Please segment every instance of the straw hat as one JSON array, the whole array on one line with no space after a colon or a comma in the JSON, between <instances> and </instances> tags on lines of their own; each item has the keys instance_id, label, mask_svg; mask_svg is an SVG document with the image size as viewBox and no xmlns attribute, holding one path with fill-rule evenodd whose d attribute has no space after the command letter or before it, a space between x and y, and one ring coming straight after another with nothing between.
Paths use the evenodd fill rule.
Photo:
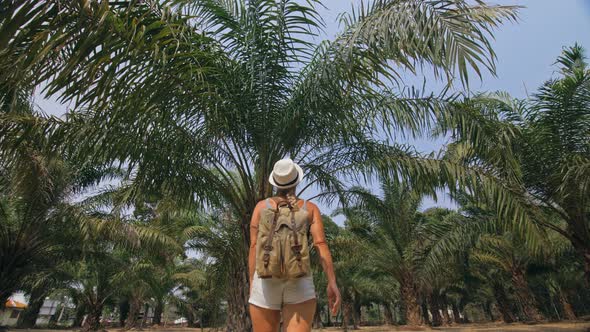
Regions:
<instances>
[{"instance_id":1,"label":"straw hat","mask_svg":"<svg viewBox=\"0 0 590 332\"><path fill-rule=\"evenodd\" d=\"M269 182L275 187L279 189L287 189L295 186L300 183L303 177L303 171L301 167L294 162L289 158L285 158L287 159L282 159L276 162L272 171L269 177Z\"/></svg>"}]
</instances>

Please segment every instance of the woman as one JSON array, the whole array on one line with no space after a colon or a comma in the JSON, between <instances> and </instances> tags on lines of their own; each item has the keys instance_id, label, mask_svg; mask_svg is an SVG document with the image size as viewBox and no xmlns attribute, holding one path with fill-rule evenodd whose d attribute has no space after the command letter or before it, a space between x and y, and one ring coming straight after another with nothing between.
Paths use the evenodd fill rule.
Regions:
<instances>
[{"instance_id":1,"label":"woman","mask_svg":"<svg viewBox=\"0 0 590 332\"><path fill-rule=\"evenodd\" d=\"M250 313L252 320L254 332L274 332L278 331L281 319L281 310L284 332L310 332L316 307L316 296L312 277L309 273L304 277L289 279L267 278L260 278L256 273L257 255L257 243L259 236L259 228L261 217L267 210L276 211L279 204L287 203L291 209L306 212L309 232L312 236L314 245L319 253L323 269L328 279L327 293L330 310L333 316L337 313L340 303L340 295L336 282L331 255L325 239L324 230L320 211L316 205L310 202L298 199L295 193L295 189L302 179L303 175L302 169L290 159L283 159L276 163L268 180L277 190L277 196L262 201L257 204L253 213L250 226L251 244L249 254L250 302Z\"/></svg>"}]
</instances>

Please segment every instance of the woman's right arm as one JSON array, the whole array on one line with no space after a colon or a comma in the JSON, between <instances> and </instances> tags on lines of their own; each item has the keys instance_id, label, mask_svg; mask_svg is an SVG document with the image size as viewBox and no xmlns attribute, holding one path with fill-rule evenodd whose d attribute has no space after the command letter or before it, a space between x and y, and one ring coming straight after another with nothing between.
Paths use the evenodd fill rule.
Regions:
<instances>
[{"instance_id":1,"label":"woman's right arm","mask_svg":"<svg viewBox=\"0 0 590 332\"><path fill-rule=\"evenodd\" d=\"M260 211L262 207L262 202L259 202L255 208L253 212L250 224L250 244L248 260L249 284L249 290L251 290L253 278L255 270L256 262L256 247L258 231L258 226L260 219Z\"/></svg>"}]
</instances>

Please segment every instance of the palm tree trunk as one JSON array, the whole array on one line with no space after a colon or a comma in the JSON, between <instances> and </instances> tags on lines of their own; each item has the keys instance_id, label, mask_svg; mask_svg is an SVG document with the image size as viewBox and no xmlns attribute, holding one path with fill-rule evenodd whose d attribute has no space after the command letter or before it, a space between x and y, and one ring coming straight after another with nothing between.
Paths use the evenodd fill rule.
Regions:
<instances>
[{"instance_id":1,"label":"palm tree trunk","mask_svg":"<svg viewBox=\"0 0 590 332\"><path fill-rule=\"evenodd\" d=\"M590 231L587 226L587 221L584 215L580 217L575 219L574 218L573 223L568 224L568 238L576 252L582 257L584 269L584 278L586 287L590 287L590 238L588 238L588 234L590 234Z\"/></svg>"},{"instance_id":2,"label":"palm tree trunk","mask_svg":"<svg viewBox=\"0 0 590 332\"><path fill-rule=\"evenodd\" d=\"M590 249L587 249L584 255L584 268L585 282L587 287L590 287Z\"/></svg>"},{"instance_id":3,"label":"palm tree trunk","mask_svg":"<svg viewBox=\"0 0 590 332\"><path fill-rule=\"evenodd\" d=\"M86 308L83 302L80 301L77 306L76 309L75 316L71 327L73 328L77 328L82 326L82 322L85 314L86 314Z\"/></svg>"},{"instance_id":4,"label":"palm tree trunk","mask_svg":"<svg viewBox=\"0 0 590 332\"><path fill-rule=\"evenodd\" d=\"M577 317L573 309L573 307L565 295L561 291L559 297L563 308L564 314L566 320L575 320L578 318Z\"/></svg>"},{"instance_id":5,"label":"palm tree trunk","mask_svg":"<svg viewBox=\"0 0 590 332\"><path fill-rule=\"evenodd\" d=\"M385 303L383 307L384 307L384 315L385 325L394 325L393 315L391 310L391 306L389 303Z\"/></svg>"},{"instance_id":6,"label":"palm tree trunk","mask_svg":"<svg viewBox=\"0 0 590 332\"><path fill-rule=\"evenodd\" d=\"M427 325L431 325L431 321L428 308L427 301L426 299L423 299L421 303L421 309L422 319L423 323Z\"/></svg>"},{"instance_id":7,"label":"palm tree trunk","mask_svg":"<svg viewBox=\"0 0 590 332\"><path fill-rule=\"evenodd\" d=\"M461 311L463 315L462 323L469 323L471 322L468 316L466 310L465 312L465 308L464 306L462 311L461 309Z\"/></svg>"},{"instance_id":8,"label":"palm tree trunk","mask_svg":"<svg viewBox=\"0 0 590 332\"><path fill-rule=\"evenodd\" d=\"M583 259L584 273L585 286L590 288L590 245L588 244L583 244L578 246L581 248L576 248L574 244L574 248L582 255Z\"/></svg>"},{"instance_id":9,"label":"palm tree trunk","mask_svg":"<svg viewBox=\"0 0 590 332\"><path fill-rule=\"evenodd\" d=\"M46 296L48 292L44 287L34 287L31 292L29 304L25 310L20 314L17 323L17 328L31 328L35 327L36 321L39 315L40 310L43 305Z\"/></svg>"},{"instance_id":10,"label":"palm tree trunk","mask_svg":"<svg viewBox=\"0 0 590 332\"><path fill-rule=\"evenodd\" d=\"M400 288L402 301L403 301L406 324L413 326L418 326L422 324L420 316L420 308L418 304L417 297L417 292L414 284L413 277L408 273L402 278Z\"/></svg>"},{"instance_id":11,"label":"palm tree trunk","mask_svg":"<svg viewBox=\"0 0 590 332\"><path fill-rule=\"evenodd\" d=\"M87 318L84 324L83 331L96 331L101 330L101 324L100 320L101 318L104 305L102 302L98 302L91 305L89 305L89 309L88 313Z\"/></svg>"},{"instance_id":12,"label":"palm tree trunk","mask_svg":"<svg viewBox=\"0 0 590 332\"><path fill-rule=\"evenodd\" d=\"M125 329L131 329L137 327L138 323L138 316L140 312L142 303L141 299L139 297L132 295L129 302L130 302L130 306L128 316L126 320L125 327Z\"/></svg>"},{"instance_id":13,"label":"palm tree trunk","mask_svg":"<svg viewBox=\"0 0 590 332\"><path fill-rule=\"evenodd\" d=\"M453 313L453 317L454 323L460 324L462 321L459 308L458 307L456 303L452 303L451 305Z\"/></svg>"},{"instance_id":14,"label":"palm tree trunk","mask_svg":"<svg viewBox=\"0 0 590 332\"><path fill-rule=\"evenodd\" d=\"M431 326L441 326L442 324L442 318L440 314L440 309L439 302L436 294L431 294L429 297L429 301L430 309L432 316Z\"/></svg>"},{"instance_id":15,"label":"palm tree trunk","mask_svg":"<svg viewBox=\"0 0 590 332\"><path fill-rule=\"evenodd\" d=\"M250 318L248 314L248 294L249 284L245 258L241 264L236 264L230 268L228 293L227 332L243 332L251 331L252 327Z\"/></svg>"},{"instance_id":16,"label":"palm tree trunk","mask_svg":"<svg viewBox=\"0 0 590 332\"><path fill-rule=\"evenodd\" d=\"M130 308L129 299L126 297L119 302L119 326L124 328L125 324L126 320L127 320Z\"/></svg>"},{"instance_id":17,"label":"palm tree trunk","mask_svg":"<svg viewBox=\"0 0 590 332\"><path fill-rule=\"evenodd\" d=\"M443 316L443 324L449 326L447 325L451 325L453 322L450 316L448 309L448 304L442 298L441 300L441 309Z\"/></svg>"},{"instance_id":18,"label":"palm tree trunk","mask_svg":"<svg viewBox=\"0 0 590 332\"><path fill-rule=\"evenodd\" d=\"M358 300L358 294L355 293L355 298L353 302L353 310L352 314L353 324L353 329L355 330L359 329L360 324L361 320L361 306L359 301Z\"/></svg>"},{"instance_id":19,"label":"palm tree trunk","mask_svg":"<svg viewBox=\"0 0 590 332\"><path fill-rule=\"evenodd\" d=\"M314 315L313 324L313 328L318 329L324 328L323 327L323 326L321 318L321 307L318 305L316 305L316 310Z\"/></svg>"},{"instance_id":20,"label":"palm tree trunk","mask_svg":"<svg viewBox=\"0 0 590 332\"><path fill-rule=\"evenodd\" d=\"M487 301L483 304L483 308L485 312L488 316L490 321L495 321L495 318L492 311L492 303L491 301Z\"/></svg>"},{"instance_id":21,"label":"palm tree trunk","mask_svg":"<svg viewBox=\"0 0 590 332\"><path fill-rule=\"evenodd\" d=\"M504 287L501 282L494 282L493 287L494 296L499 310L502 315L502 318L505 323L511 323L516 320L513 313L510 303L506 295Z\"/></svg>"},{"instance_id":22,"label":"palm tree trunk","mask_svg":"<svg viewBox=\"0 0 590 332\"><path fill-rule=\"evenodd\" d=\"M156 304L154 310L154 315L153 319L152 324L157 325L161 325L161 320L164 307L164 302L162 298L158 298L156 301Z\"/></svg>"},{"instance_id":23,"label":"palm tree trunk","mask_svg":"<svg viewBox=\"0 0 590 332\"><path fill-rule=\"evenodd\" d=\"M534 297L528 286L524 272L522 269L514 269L512 272L512 282L515 290L515 294L518 299L520 305L524 316L524 321L538 322L544 320L543 316L536 307Z\"/></svg>"},{"instance_id":24,"label":"palm tree trunk","mask_svg":"<svg viewBox=\"0 0 590 332\"><path fill-rule=\"evenodd\" d=\"M187 322L187 327L191 328L195 328L198 327L196 323L197 318L196 315L195 311L191 308L184 314L186 314Z\"/></svg>"},{"instance_id":25,"label":"palm tree trunk","mask_svg":"<svg viewBox=\"0 0 590 332\"><path fill-rule=\"evenodd\" d=\"M143 328L146 324L147 319L148 317L149 309L150 307L148 303L144 303L143 308L144 306L144 313L142 317L142 322L141 320L140 328Z\"/></svg>"},{"instance_id":26,"label":"palm tree trunk","mask_svg":"<svg viewBox=\"0 0 590 332\"><path fill-rule=\"evenodd\" d=\"M352 303L349 301L343 301L343 310L342 327L345 332L348 331L348 327L350 322L352 311Z\"/></svg>"}]
</instances>

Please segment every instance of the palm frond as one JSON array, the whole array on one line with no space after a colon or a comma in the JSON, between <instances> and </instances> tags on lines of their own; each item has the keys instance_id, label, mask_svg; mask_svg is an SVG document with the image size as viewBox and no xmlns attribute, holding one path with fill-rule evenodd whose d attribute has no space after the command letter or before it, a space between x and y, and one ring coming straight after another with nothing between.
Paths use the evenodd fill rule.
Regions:
<instances>
[{"instance_id":1,"label":"palm frond","mask_svg":"<svg viewBox=\"0 0 590 332\"><path fill-rule=\"evenodd\" d=\"M480 65L493 73L495 69L495 54L492 49L489 39L493 30L506 21L516 21L519 6L509 6L489 5L480 0L474 3L460 0L414 1L395 1L381 0L361 5L355 12L342 18L345 25L345 32L337 41L337 45L352 55L354 49L368 49L381 58L394 61L396 65L413 72L425 65L432 66L436 75L442 73L451 79L457 71L463 84L468 85L468 70L471 69L481 76ZM381 65L387 67L386 63Z\"/></svg>"}]
</instances>

